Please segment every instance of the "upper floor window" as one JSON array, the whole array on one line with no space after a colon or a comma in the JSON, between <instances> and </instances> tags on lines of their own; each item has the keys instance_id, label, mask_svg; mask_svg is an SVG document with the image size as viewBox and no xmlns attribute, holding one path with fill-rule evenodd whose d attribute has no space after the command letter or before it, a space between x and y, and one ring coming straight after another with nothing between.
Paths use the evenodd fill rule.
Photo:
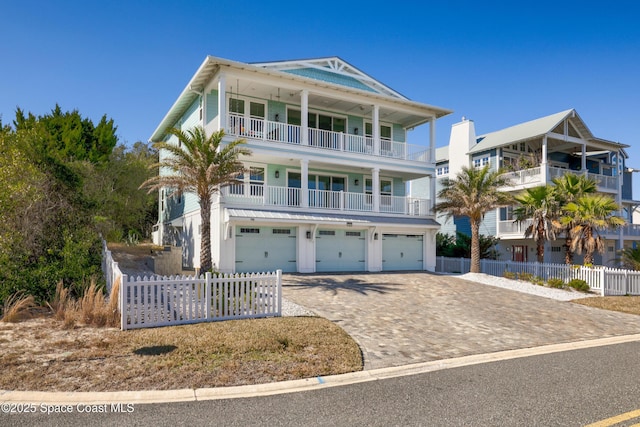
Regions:
<instances>
[{"instance_id":1,"label":"upper floor window","mask_svg":"<svg viewBox=\"0 0 640 427\"><path fill-rule=\"evenodd\" d=\"M488 157L477 158L473 160L474 167L477 168L483 167L488 164L489 164L489 157L487 156Z\"/></svg>"},{"instance_id":2,"label":"upper floor window","mask_svg":"<svg viewBox=\"0 0 640 427\"><path fill-rule=\"evenodd\" d=\"M442 167L438 167L436 171L437 176L449 175L449 166L444 166Z\"/></svg>"}]
</instances>

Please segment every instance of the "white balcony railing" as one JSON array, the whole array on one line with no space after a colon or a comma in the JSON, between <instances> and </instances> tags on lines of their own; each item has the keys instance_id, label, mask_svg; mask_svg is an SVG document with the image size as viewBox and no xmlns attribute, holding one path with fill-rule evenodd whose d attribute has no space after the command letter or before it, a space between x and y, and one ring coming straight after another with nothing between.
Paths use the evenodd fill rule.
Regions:
<instances>
[{"instance_id":1,"label":"white balcony railing","mask_svg":"<svg viewBox=\"0 0 640 427\"><path fill-rule=\"evenodd\" d=\"M299 208L303 206L302 194L301 189L295 188L272 186L265 186L257 184L234 184L223 188L222 193L225 203L239 205L269 207L290 207ZM308 194L308 209L316 209L342 211L374 212L373 198L371 194L309 189ZM379 212L384 213L417 216L431 216L431 200L406 197L381 195L380 200Z\"/></svg>"},{"instance_id":2,"label":"white balcony railing","mask_svg":"<svg viewBox=\"0 0 640 427\"><path fill-rule=\"evenodd\" d=\"M427 163L431 161L430 150L426 147L388 140L381 139L378 150L376 151L373 138L363 136L312 128L308 128L307 144L311 147L330 150L407 160ZM240 137L297 145L302 145L302 130L301 126L287 124L260 119L246 117L233 114L229 114L225 131L228 134Z\"/></svg>"},{"instance_id":3,"label":"white balcony railing","mask_svg":"<svg viewBox=\"0 0 640 427\"><path fill-rule=\"evenodd\" d=\"M543 184L543 175L541 166L510 172L504 174L510 181L512 185L516 186L520 185L539 184ZM597 183L599 190L610 190L617 191L618 185L617 177L598 174L588 172L586 175ZM570 172L576 174L580 174L583 172L550 166L548 166L547 181L549 182L553 179Z\"/></svg>"},{"instance_id":4,"label":"white balcony railing","mask_svg":"<svg viewBox=\"0 0 640 427\"><path fill-rule=\"evenodd\" d=\"M504 221L498 221L498 237L509 235L518 235L524 237L525 229L530 225L532 221L528 220L521 222L516 222L513 220L506 220Z\"/></svg>"}]
</instances>

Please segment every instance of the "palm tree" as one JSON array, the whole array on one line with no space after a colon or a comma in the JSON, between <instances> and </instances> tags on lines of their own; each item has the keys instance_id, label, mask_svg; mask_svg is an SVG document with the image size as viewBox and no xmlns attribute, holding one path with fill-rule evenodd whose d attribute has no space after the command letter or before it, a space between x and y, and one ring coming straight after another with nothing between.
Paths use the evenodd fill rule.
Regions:
<instances>
[{"instance_id":1,"label":"palm tree","mask_svg":"<svg viewBox=\"0 0 640 427\"><path fill-rule=\"evenodd\" d=\"M569 203L574 202L580 197L586 194L596 193L597 189L597 184L595 180L591 179L584 175L577 175L573 173L568 173L553 179L556 190L556 196L562 210ZM555 227L563 231L565 235L565 264L573 264L573 254L571 242L571 230L575 224L569 222L564 226L559 225Z\"/></svg>"},{"instance_id":2,"label":"palm tree","mask_svg":"<svg viewBox=\"0 0 640 427\"><path fill-rule=\"evenodd\" d=\"M634 248L625 248L619 252L620 257L616 261L621 264L624 268L632 270L640 270L640 247Z\"/></svg>"},{"instance_id":3,"label":"palm tree","mask_svg":"<svg viewBox=\"0 0 640 427\"><path fill-rule=\"evenodd\" d=\"M601 194L587 194L582 196L575 201L567 204L564 209L566 213L560 220L563 225L573 224L570 234L571 238L571 250L580 253L585 252L584 264L593 264L593 255L596 250L601 253L604 251L604 239L599 235L599 230L606 229L614 229L624 225L626 221L621 217L614 214L615 212L619 211L619 207L611 197Z\"/></svg>"},{"instance_id":4,"label":"palm tree","mask_svg":"<svg viewBox=\"0 0 640 427\"><path fill-rule=\"evenodd\" d=\"M144 182L139 188L147 187L149 192L166 187L175 189L175 195L179 197L182 193L189 192L197 194L200 207L201 223L201 239L200 270L204 272L212 270L211 243L211 213L212 197L223 185L237 182L238 175L244 172L244 166L239 160L239 155L251 155L248 149L239 146L245 142L242 138L223 145L224 130L220 130L207 137L203 127L198 126L186 131L174 128L167 132L176 136L179 143L159 142L154 144L155 149L167 151L169 155L153 166L167 171L168 174L155 176Z\"/></svg>"},{"instance_id":5,"label":"palm tree","mask_svg":"<svg viewBox=\"0 0 640 427\"><path fill-rule=\"evenodd\" d=\"M442 188L437 195L440 202L433 207L436 212L445 212L448 219L454 216L463 216L469 218L471 227L471 272L480 272L479 227L485 213L500 207L509 205L512 199L508 193L499 191L499 188L510 185L510 181L498 171L491 171L488 164L481 169L463 167L454 179L444 178L442 182Z\"/></svg>"},{"instance_id":6,"label":"palm tree","mask_svg":"<svg viewBox=\"0 0 640 427\"><path fill-rule=\"evenodd\" d=\"M520 204L514 211L514 216L517 222L523 222L531 219L531 224L527 226L524 234L526 238L533 237L537 245L537 262L544 263L544 250L545 242L556 238L554 224L559 212L559 205L554 187L547 185L543 186L526 189L523 193L514 198Z\"/></svg>"}]
</instances>

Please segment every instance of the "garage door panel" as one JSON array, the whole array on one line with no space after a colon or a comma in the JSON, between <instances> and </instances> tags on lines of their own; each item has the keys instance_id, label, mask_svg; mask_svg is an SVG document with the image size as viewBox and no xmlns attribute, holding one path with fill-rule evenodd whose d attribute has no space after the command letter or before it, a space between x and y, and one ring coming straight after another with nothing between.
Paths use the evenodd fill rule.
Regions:
<instances>
[{"instance_id":1,"label":"garage door panel","mask_svg":"<svg viewBox=\"0 0 640 427\"><path fill-rule=\"evenodd\" d=\"M383 254L383 270L387 271L400 270L423 270L423 249L424 239L422 235L390 234L383 234L382 250Z\"/></svg>"},{"instance_id":2,"label":"garage door panel","mask_svg":"<svg viewBox=\"0 0 640 427\"><path fill-rule=\"evenodd\" d=\"M321 272L352 271L364 271L366 266L365 259L366 248L365 231L325 230L318 230L316 234L316 271Z\"/></svg>"},{"instance_id":3,"label":"garage door panel","mask_svg":"<svg viewBox=\"0 0 640 427\"><path fill-rule=\"evenodd\" d=\"M236 227L236 272L256 272L273 271L280 269L286 272L297 272L296 253L296 228L282 227Z\"/></svg>"}]
</instances>

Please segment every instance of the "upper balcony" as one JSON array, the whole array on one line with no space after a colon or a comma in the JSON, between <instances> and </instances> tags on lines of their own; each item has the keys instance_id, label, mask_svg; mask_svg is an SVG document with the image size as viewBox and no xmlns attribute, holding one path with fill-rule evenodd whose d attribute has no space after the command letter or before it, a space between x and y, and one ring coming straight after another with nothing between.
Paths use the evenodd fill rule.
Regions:
<instances>
[{"instance_id":1,"label":"upper balcony","mask_svg":"<svg viewBox=\"0 0 640 427\"><path fill-rule=\"evenodd\" d=\"M307 128L307 139L302 138L303 130L301 126L263 119L251 118L235 114L229 114L225 130L226 134L238 137L276 143L300 146L306 146L312 149L317 149L371 156L388 158L425 163L431 163L433 158L431 150L423 146L409 144L402 142L398 142L385 138L376 139L372 137L313 128Z\"/></svg>"},{"instance_id":2,"label":"upper balcony","mask_svg":"<svg viewBox=\"0 0 640 427\"><path fill-rule=\"evenodd\" d=\"M432 200L400 196L381 195L376 198L371 194L351 192L308 189L305 195L301 188L273 186L235 184L223 188L222 193L224 203L228 206L236 205L258 207L280 210L293 208L308 211L358 212L370 215L378 214L429 217L433 216Z\"/></svg>"},{"instance_id":3,"label":"upper balcony","mask_svg":"<svg viewBox=\"0 0 640 427\"><path fill-rule=\"evenodd\" d=\"M589 178L593 180L597 183L598 191L610 193L614 193L618 192L619 187L617 176L602 175L589 172L570 170L563 168L548 166L545 168L541 166L505 173L504 175L509 178L513 189L517 190L544 185L551 182L554 178L559 177L567 173L584 174Z\"/></svg>"}]
</instances>

